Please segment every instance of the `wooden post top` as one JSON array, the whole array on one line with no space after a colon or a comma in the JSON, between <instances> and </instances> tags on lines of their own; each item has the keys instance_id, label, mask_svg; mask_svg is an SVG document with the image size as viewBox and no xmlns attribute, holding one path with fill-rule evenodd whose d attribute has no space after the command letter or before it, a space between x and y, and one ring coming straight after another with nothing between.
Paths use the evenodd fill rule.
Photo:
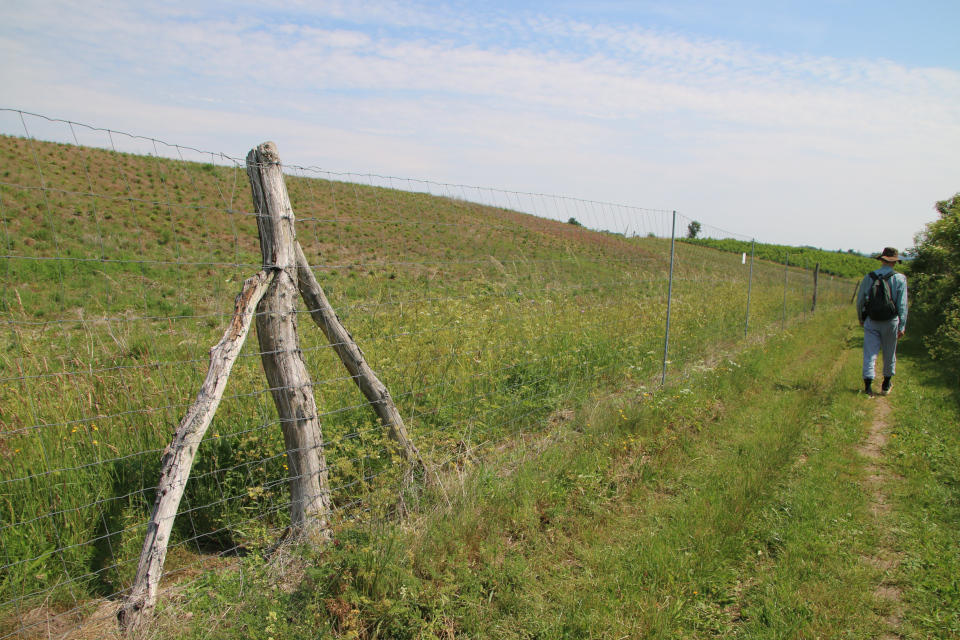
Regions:
<instances>
[{"instance_id":1,"label":"wooden post top","mask_svg":"<svg viewBox=\"0 0 960 640\"><path fill-rule=\"evenodd\" d=\"M296 258L293 248L296 240L295 225L295 218L285 184L280 157L275 143L268 141L259 145L248 153L246 160L261 241L261 250L264 269L275 268L287 269L296 267Z\"/></svg>"}]
</instances>

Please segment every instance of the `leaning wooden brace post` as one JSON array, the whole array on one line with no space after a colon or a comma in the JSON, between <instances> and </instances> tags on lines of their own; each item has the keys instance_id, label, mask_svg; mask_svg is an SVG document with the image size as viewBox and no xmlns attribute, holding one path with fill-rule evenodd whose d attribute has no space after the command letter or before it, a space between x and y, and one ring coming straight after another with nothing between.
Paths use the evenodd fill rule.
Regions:
<instances>
[{"instance_id":1,"label":"leaning wooden brace post","mask_svg":"<svg viewBox=\"0 0 960 640\"><path fill-rule=\"evenodd\" d=\"M406 461L412 464L423 464L417 449L409 437L401 416L386 386L380 381L366 362L364 355L331 306L308 263L300 245L296 243L296 258L299 271L299 290L313 320L323 332L362 393L367 399L384 427L388 429L389 437L396 443Z\"/></svg>"},{"instance_id":2,"label":"leaning wooden brace post","mask_svg":"<svg viewBox=\"0 0 960 640\"><path fill-rule=\"evenodd\" d=\"M177 429L171 443L164 452L155 502L147 530L134 582L118 613L121 628L128 634L135 633L144 628L151 619L172 528L196 453L222 398L232 367L243 345L252 322L254 309L272 281L273 271L262 271L246 281L236 299L234 316L221 341L210 350L210 363L207 375L195 402L189 409Z\"/></svg>"},{"instance_id":3,"label":"leaning wooden brace post","mask_svg":"<svg viewBox=\"0 0 960 640\"><path fill-rule=\"evenodd\" d=\"M819 261L815 266L813 277L813 290L812 305L811 312L816 311L818 292L818 283L820 267Z\"/></svg>"},{"instance_id":4,"label":"leaning wooden brace post","mask_svg":"<svg viewBox=\"0 0 960 640\"><path fill-rule=\"evenodd\" d=\"M295 221L282 173L279 155L273 142L265 142L247 155L247 167L258 224L264 269L277 270L274 279L257 308L257 333L263 366L280 419L287 455L291 499L290 512L292 529L299 534L315 540L328 536L328 519L331 505L321 428L311 380L300 347L297 329L296 300L298 296Z\"/></svg>"}]
</instances>

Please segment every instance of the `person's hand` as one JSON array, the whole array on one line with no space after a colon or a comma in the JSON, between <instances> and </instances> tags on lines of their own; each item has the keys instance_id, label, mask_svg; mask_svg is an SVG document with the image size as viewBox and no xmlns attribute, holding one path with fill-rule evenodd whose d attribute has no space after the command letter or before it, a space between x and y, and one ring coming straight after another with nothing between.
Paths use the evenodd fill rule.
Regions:
<instances>
[{"instance_id":1,"label":"person's hand","mask_svg":"<svg viewBox=\"0 0 960 640\"><path fill-rule=\"evenodd\" d=\"M897 338L899 339L903 337L905 333L905 330L898 330L897 333Z\"/></svg>"}]
</instances>

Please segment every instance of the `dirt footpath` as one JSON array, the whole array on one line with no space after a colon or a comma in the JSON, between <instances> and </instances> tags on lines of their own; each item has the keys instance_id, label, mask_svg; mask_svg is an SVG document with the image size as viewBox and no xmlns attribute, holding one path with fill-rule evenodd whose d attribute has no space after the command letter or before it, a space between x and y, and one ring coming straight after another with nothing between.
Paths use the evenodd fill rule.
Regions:
<instances>
[{"instance_id":1,"label":"dirt footpath","mask_svg":"<svg viewBox=\"0 0 960 640\"><path fill-rule=\"evenodd\" d=\"M874 554L863 558L865 562L883 571L883 579L876 587L874 593L878 601L878 609L887 621L888 631L881 636L881 640L894 640L901 637L899 633L902 610L902 591L896 580L896 573L901 561L899 554L895 551L890 519L891 508L884 490L885 485L896 478L884 466L883 453L890 432L892 407L887 398L878 396L871 400L873 413L867 438L856 450L869 461L865 469L866 475L862 482L865 490L870 499L870 508L875 518L878 529L885 532Z\"/></svg>"}]
</instances>

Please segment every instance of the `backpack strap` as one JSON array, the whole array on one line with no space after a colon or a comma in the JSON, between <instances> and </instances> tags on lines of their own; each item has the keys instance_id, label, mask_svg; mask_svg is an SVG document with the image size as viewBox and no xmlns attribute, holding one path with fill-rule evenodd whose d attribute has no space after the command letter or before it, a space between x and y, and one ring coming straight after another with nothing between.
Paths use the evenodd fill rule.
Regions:
<instances>
[{"instance_id":1,"label":"backpack strap","mask_svg":"<svg viewBox=\"0 0 960 640\"><path fill-rule=\"evenodd\" d=\"M895 271L892 271L881 278L884 280L890 280L896 273Z\"/></svg>"},{"instance_id":2,"label":"backpack strap","mask_svg":"<svg viewBox=\"0 0 960 640\"><path fill-rule=\"evenodd\" d=\"M871 271L870 273L869 271L869 275L872 279L875 282L880 279L880 276L875 273L876 272Z\"/></svg>"}]
</instances>

